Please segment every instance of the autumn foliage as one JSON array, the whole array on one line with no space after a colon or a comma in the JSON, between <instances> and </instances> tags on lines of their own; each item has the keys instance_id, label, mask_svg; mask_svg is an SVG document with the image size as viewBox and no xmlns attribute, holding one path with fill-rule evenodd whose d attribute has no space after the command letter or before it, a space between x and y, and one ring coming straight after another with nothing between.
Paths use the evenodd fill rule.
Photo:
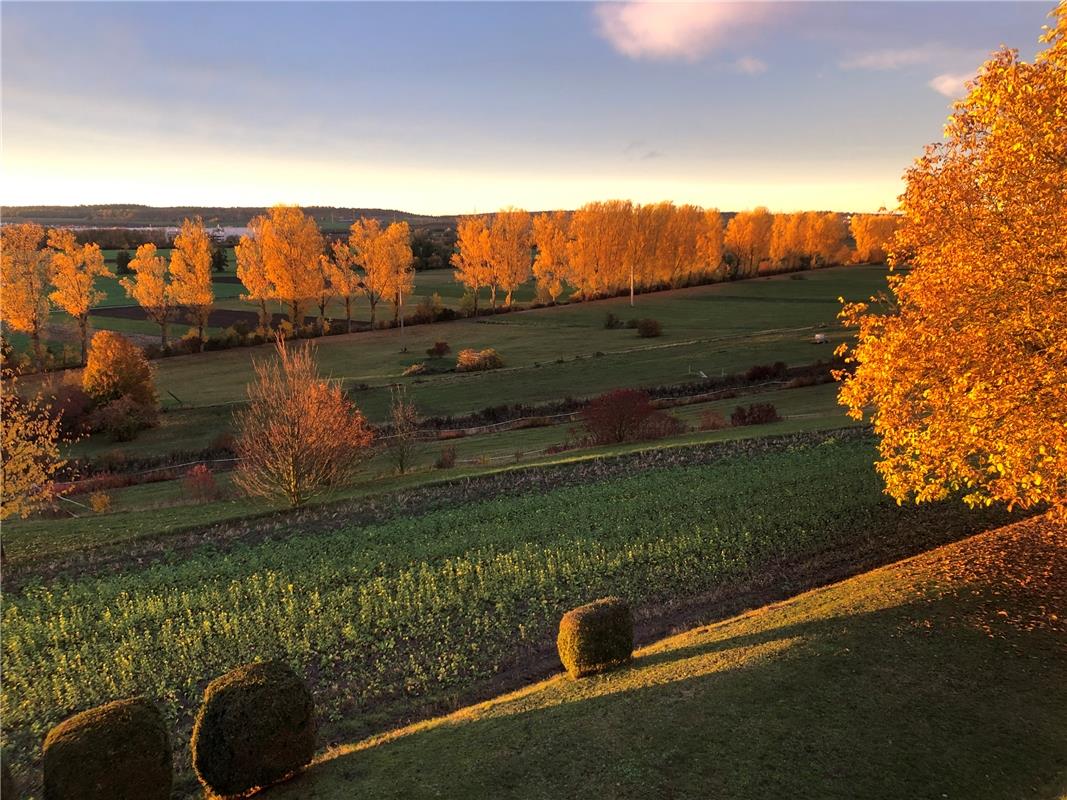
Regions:
<instances>
[{"instance_id":1,"label":"autumn foliage","mask_svg":"<svg viewBox=\"0 0 1067 800\"><path fill-rule=\"evenodd\" d=\"M5 373L0 378L0 436L2 443L0 450L0 466L2 478L2 491L0 495L0 520L15 515L23 517L51 503L56 496L55 479L58 473L66 464L60 453L61 434L60 421L40 398L25 399L16 391L16 376Z\"/></svg>"},{"instance_id":2,"label":"autumn foliage","mask_svg":"<svg viewBox=\"0 0 1067 800\"><path fill-rule=\"evenodd\" d=\"M1000 502L1026 509L1048 505L1067 517L1067 141L1062 124L1067 117L1067 3L1061 3L1044 41L1049 45L1032 63L1021 62L1014 51L1000 50L985 63L964 99L956 103L941 144L931 145L906 175L901 224L893 245L892 262L912 267L908 273L890 276L891 302L845 305L842 320L858 328L858 343L846 352L855 372L844 377L839 399L856 419L869 412L881 441L879 469L893 498L929 502L959 491L972 506Z\"/></svg>"},{"instance_id":3,"label":"autumn foliage","mask_svg":"<svg viewBox=\"0 0 1067 800\"><path fill-rule=\"evenodd\" d=\"M361 412L352 404L338 383L320 377L311 344L291 349L278 340L276 360L254 362L256 379L248 386L249 406L236 414L238 467L235 473L235 483L250 495L283 500L291 506L298 506L327 491L345 484L353 477L372 440L372 434Z\"/></svg>"}]
</instances>

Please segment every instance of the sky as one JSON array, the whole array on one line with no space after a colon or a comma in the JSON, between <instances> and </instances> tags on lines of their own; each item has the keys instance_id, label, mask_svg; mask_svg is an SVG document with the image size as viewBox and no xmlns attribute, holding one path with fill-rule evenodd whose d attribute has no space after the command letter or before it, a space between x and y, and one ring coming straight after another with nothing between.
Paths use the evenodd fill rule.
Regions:
<instances>
[{"instance_id":1,"label":"sky","mask_svg":"<svg viewBox=\"0 0 1067 800\"><path fill-rule=\"evenodd\" d=\"M259 206L281 203L398 209L431 214L488 212L510 204L534 210L575 207L596 199L670 200L729 210L765 205L775 212L805 209L864 211L895 207L903 171L940 133L951 104L988 53L1005 44L1031 59L1052 2L807 2L687 3L651 2L145 3L24 3L2 2L0 199L4 205L122 203L158 205Z\"/></svg>"}]
</instances>

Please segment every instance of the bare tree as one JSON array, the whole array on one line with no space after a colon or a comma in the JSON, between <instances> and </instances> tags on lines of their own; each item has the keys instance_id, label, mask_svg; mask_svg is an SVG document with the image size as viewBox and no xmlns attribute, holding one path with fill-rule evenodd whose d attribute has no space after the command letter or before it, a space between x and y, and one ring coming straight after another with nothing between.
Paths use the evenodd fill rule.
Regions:
<instances>
[{"instance_id":1,"label":"bare tree","mask_svg":"<svg viewBox=\"0 0 1067 800\"><path fill-rule=\"evenodd\" d=\"M276 359L254 363L256 378L248 387L249 406L236 415L238 467L235 474L235 483L250 495L284 500L291 506L297 506L352 479L373 438L363 415L350 401L337 382L319 377L314 350L309 342L290 348L279 337Z\"/></svg>"},{"instance_id":2,"label":"bare tree","mask_svg":"<svg viewBox=\"0 0 1067 800\"><path fill-rule=\"evenodd\" d=\"M397 384L391 391L390 417L392 432L386 441L388 453L398 472L403 475L411 466L417 446L418 425L415 403L409 399L405 387Z\"/></svg>"}]
</instances>

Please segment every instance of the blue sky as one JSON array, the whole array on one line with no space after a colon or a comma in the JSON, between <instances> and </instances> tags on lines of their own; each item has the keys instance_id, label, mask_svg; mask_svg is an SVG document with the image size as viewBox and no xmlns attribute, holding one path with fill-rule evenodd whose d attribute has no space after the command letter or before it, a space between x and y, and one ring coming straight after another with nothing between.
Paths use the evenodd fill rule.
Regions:
<instances>
[{"instance_id":1,"label":"blue sky","mask_svg":"<svg viewBox=\"0 0 1067 800\"><path fill-rule=\"evenodd\" d=\"M428 213L486 212L511 203L533 209L573 207L592 199L622 197L641 202L669 199L732 210L764 203L773 209L871 210L896 204L901 174L925 143L938 138L951 101L988 52L1005 43L1031 58L1052 3L895 2L757 3L8 3L2 2L3 203L7 204L127 202L158 204L261 205L278 202L396 208Z\"/></svg>"}]
</instances>

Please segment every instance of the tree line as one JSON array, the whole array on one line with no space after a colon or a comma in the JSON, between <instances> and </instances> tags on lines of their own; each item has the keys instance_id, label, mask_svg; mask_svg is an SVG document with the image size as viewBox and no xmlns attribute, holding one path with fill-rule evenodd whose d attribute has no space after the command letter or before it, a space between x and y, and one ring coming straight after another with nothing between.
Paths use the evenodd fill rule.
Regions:
<instances>
[{"instance_id":1,"label":"tree line","mask_svg":"<svg viewBox=\"0 0 1067 800\"><path fill-rule=\"evenodd\" d=\"M575 300L662 289L849 262L884 261L898 218L889 214L853 215L850 220L832 211L773 214L763 207L737 213L725 223L719 210L666 202L643 205L613 200L589 203L572 212L557 211L535 214L508 207L492 215L459 217L451 262L456 280L466 287L469 308L476 315L480 296L487 291L491 308L511 306L515 289L534 279L539 303L556 303L566 291ZM404 301L414 290L414 259L411 230L406 220L384 224L375 217L354 221L347 236L331 240L323 235L314 217L295 206L278 205L253 218L235 248L237 275L246 290L242 298L257 305L261 330L269 329L268 303L280 303L288 312L282 333L306 331L308 313L318 311L312 331L325 332L327 307L339 303L344 307L346 329L351 331L353 302L362 295L369 304L372 326L382 302L390 304L394 323L400 320ZM90 311L106 297L95 285L98 278L112 277L97 243L80 243L72 230L22 223L2 228L4 297L0 316L11 329L28 334L36 363L42 363L42 332L53 307L70 315L78 325L82 364L87 356ZM215 299L212 287L213 245L201 218L183 220L168 259L153 241L139 246L120 285L160 329L161 347L167 348L169 325L182 318L192 324L201 350Z\"/></svg>"},{"instance_id":2,"label":"tree line","mask_svg":"<svg viewBox=\"0 0 1067 800\"><path fill-rule=\"evenodd\" d=\"M457 223L457 247L452 259L456 279L473 294L475 311L480 293L486 289L493 308L502 294L504 306L510 306L515 288L535 278L539 302L555 303L569 287L577 300L683 286L849 262L883 261L897 221L891 214L855 215L849 221L838 213L805 212L774 215L765 208L738 212L725 224L719 210L666 202L644 205L612 200L587 204L573 212L551 212L532 215L522 209L506 208L491 216L463 216ZM855 249L848 247L849 234L856 242Z\"/></svg>"}]
</instances>

